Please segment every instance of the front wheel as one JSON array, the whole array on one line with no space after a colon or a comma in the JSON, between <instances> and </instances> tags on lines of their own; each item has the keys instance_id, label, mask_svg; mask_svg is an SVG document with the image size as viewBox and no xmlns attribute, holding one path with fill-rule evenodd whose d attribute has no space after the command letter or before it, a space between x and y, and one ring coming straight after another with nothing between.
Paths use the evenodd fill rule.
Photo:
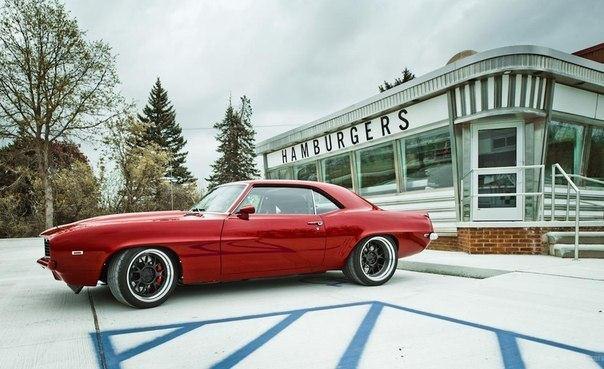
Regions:
<instances>
[{"instance_id":1,"label":"front wheel","mask_svg":"<svg viewBox=\"0 0 604 369\"><path fill-rule=\"evenodd\" d=\"M137 248L122 251L112 259L109 265L107 278L110 289L114 297L119 301L130 306L140 308L150 308L160 305L169 297L176 285L176 270L172 258L163 250L152 248Z\"/></svg>"},{"instance_id":2,"label":"front wheel","mask_svg":"<svg viewBox=\"0 0 604 369\"><path fill-rule=\"evenodd\" d=\"M393 242L389 237L381 236L373 236L360 242L350 254L343 271L346 276L352 281L356 283L368 286L373 286L382 285L390 279L396 270L398 260L396 247Z\"/></svg>"}]
</instances>

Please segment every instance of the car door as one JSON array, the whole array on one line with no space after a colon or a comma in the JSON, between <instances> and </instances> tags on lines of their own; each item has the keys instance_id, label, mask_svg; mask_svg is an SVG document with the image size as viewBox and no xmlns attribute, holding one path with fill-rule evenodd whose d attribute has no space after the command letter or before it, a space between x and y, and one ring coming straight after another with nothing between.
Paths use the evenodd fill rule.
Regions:
<instances>
[{"instance_id":1,"label":"car door","mask_svg":"<svg viewBox=\"0 0 604 369\"><path fill-rule=\"evenodd\" d=\"M254 186L238 207L254 205L256 212L248 217L240 217L235 210L225 221L222 233L221 246L222 271L225 276L241 275L257 276L306 271L318 268L322 263L325 251L325 232L322 220L315 210L312 190L307 188L279 186Z\"/></svg>"}]
</instances>

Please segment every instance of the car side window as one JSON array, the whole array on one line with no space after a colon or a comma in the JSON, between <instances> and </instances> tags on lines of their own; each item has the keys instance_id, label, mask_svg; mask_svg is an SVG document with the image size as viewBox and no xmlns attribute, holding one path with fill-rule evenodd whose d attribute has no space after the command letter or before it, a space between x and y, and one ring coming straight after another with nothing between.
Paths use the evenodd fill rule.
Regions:
<instances>
[{"instance_id":1,"label":"car side window","mask_svg":"<svg viewBox=\"0 0 604 369\"><path fill-rule=\"evenodd\" d=\"M313 191L305 188L291 187L254 187L241 204L240 207L251 204L255 206L256 210L256 214L314 214L313 201Z\"/></svg>"},{"instance_id":2,"label":"car side window","mask_svg":"<svg viewBox=\"0 0 604 369\"><path fill-rule=\"evenodd\" d=\"M316 208L316 214L322 214L335 210L339 208L336 204L326 197L320 193L315 191L313 191L315 210Z\"/></svg>"}]
</instances>

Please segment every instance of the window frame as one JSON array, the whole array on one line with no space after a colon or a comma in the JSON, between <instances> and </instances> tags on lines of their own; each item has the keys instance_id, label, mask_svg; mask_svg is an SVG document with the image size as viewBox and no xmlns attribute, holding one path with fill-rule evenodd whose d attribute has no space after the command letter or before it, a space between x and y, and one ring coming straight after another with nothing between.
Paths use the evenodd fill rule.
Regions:
<instances>
[{"instance_id":1,"label":"window frame","mask_svg":"<svg viewBox=\"0 0 604 369\"><path fill-rule=\"evenodd\" d=\"M341 210L345 208L341 203L328 194L315 187L310 186L298 185L272 184L251 184L248 189L243 192L243 196L236 202L236 206L229 212L229 215L236 215L238 209L242 206L244 201L254 188L292 188L305 189L311 191L312 204L313 208L313 213L305 214L276 213L274 214L256 214L259 215L266 215L275 216L273 215L293 216L314 215L319 216ZM317 192L325 197L338 207L335 209L325 213L317 214L316 207L316 203L313 192Z\"/></svg>"}]
</instances>

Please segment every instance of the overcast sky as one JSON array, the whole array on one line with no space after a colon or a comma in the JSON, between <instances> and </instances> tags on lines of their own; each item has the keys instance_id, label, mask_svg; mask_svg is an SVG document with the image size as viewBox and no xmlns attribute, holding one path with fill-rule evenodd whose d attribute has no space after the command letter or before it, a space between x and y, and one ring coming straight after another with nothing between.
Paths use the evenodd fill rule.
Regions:
<instances>
[{"instance_id":1,"label":"overcast sky","mask_svg":"<svg viewBox=\"0 0 604 369\"><path fill-rule=\"evenodd\" d=\"M488 1L476 0L384 1L196 1L70 0L65 4L91 39L103 39L112 46L117 59L123 94L141 110L156 78L160 77L176 110L178 121L188 142L188 166L203 186L211 164L217 157L213 129L206 129L222 117L230 94L236 102L243 93L251 97L258 142L376 94L378 83L395 78L406 65L418 76L443 66L452 55L464 49L482 51L508 45L532 44L572 52L604 41L604 1ZM85 148L93 162L99 156Z\"/></svg>"}]
</instances>

